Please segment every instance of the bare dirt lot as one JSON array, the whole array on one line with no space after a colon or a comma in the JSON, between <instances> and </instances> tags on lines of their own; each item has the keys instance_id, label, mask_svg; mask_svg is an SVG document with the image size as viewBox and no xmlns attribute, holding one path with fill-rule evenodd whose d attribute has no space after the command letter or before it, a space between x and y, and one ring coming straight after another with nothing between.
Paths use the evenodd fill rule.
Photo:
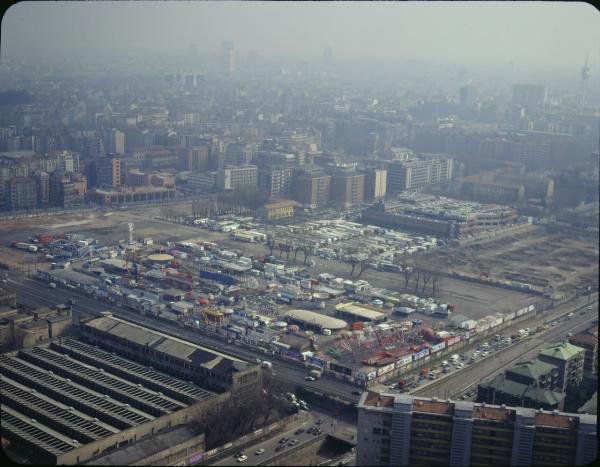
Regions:
<instances>
[{"instance_id":1,"label":"bare dirt lot","mask_svg":"<svg viewBox=\"0 0 600 467\"><path fill-rule=\"evenodd\" d=\"M556 293L569 295L591 284L597 284L599 252L597 240L593 237L574 234L550 233L541 225L527 232L459 247L443 254L431 253L429 260L443 264L455 271L472 275L485 274L492 278L502 279L526 283L542 288L547 285L551 285Z\"/></svg>"}]
</instances>

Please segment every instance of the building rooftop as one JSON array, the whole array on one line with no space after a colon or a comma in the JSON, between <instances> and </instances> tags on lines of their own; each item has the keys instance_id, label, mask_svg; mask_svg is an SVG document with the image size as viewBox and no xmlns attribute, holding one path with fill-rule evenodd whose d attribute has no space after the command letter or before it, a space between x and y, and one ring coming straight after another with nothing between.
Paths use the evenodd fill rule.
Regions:
<instances>
[{"instance_id":1,"label":"building rooftop","mask_svg":"<svg viewBox=\"0 0 600 467\"><path fill-rule=\"evenodd\" d=\"M584 352L584 349L576 346L567 342L564 342L547 348L540 352L540 355L562 360L568 360L572 358L578 354Z\"/></svg>"},{"instance_id":2,"label":"building rooftop","mask_svg":"<svg viewBox=\"0 0 600 467\"><path fill-rule=\"evenodd\" d=\"M372 308L361 305L354 302L336 305L336 309L340 312L353 315L359 318L369 321L376 321L381 318L386 316L382 313L374 310Z\"/></svg>"},{"instance_id":3,"label":"building rooftop","mask_svg":"<svg viewBox=\"0 0 600 467\"><path fill-rule=\"evenodd\" d=\"M129 444L122 448L91 460L86 464L93 465L134 465L135 462L150 456L155 453L161 452L178 445L191 438L199 435L191 425L180 425L165 431L157 432L155 436L152 436L133 444Z\"/></svg>"},{"instance_id":4,"label":"building rooftop","mask_svg":"<svg viewBox=\"0 0 600 467\"><path fill-rule=\"evenodd\" d=\"M454 411L454 407L452 403L444 401L425 400L421 399L418 399L413 401L412 407L414 412L433 413L435 414L452 415Z\"/></svg>"},{"instance_id":5,"label":"building rooftop","mask_svg":"<svg viewBox=\"0 0 600 467\"><path fill-rule=\"evenodd\" d=\"M287 317L306 324L319 326L326 329L337 330L345 328L348 325L345 321L322 314L307 310L301 310L297 309L285 312Z\"/></svg>"},{"instance_id":6,"label":"building rooftop","mask_svg":"<svg viewBox=\"0 0 600 467\"><path fill-rule=\"evenodd\" d=\"M598 337L592 334L588 333L581 333L572 336L568 339L570 343L575 345L579 344L592 346L597 345L598 341Z\"/></svg>"},{"instance_id":7,"label":"building rooftop","mask_svg":"<svg viewBox=\"0 0 600 467\"><path fill-rule=\"evenodd\" d=\"M198 365L218 373L226 373L238 371L247 365L248 363L238 358L215 351L181 339L152 330L110 315L100 317L84 322L84 326L94 328L144 346L148 346L161 352Z\"/></svg>"},{"instance_id":8,"label":"building rooftop","mask_svg":"<svg viewBox=\"0 0 600 467\"><path fill-rule=\"evenodd\" d=\"M512 367L507 370L507 373L515 374L527 377L535 381L539 380L542 376L549 373L557 367L546 362L543 362L537 359L531 361L521 362L516 364Z\"/></svg>"},{"instance_id":9,"label":"building rooftop","mask_svg":"<svg viewBox=\"0 0 600 467\"><path fill-rule=\"evenodd\" d=\"M288 207L293 207L301 204L296 201L286 199L282 199L272 203L266 204L264 206L265 209L274 209Z\"/></svg>"}]
</instances>

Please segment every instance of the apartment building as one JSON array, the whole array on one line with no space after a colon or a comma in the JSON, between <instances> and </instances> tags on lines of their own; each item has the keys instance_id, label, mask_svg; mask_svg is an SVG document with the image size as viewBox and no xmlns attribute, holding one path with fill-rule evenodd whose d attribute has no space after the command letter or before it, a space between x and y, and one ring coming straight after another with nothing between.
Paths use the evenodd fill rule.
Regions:
<instances>
[{"instance_id":1,"label":"apartment building","mask_svg":"<svg viewBox=\"0 0 600 467\"><path fill-rule=\"evenodd\" d=\"M331 195L331 176L322 172L317 171L315 172L308 172L298 175L294 180L292 185L293 197L295 200L308 207L315 207L325 205L330 201Z\"/></svg>"},{"instance_id":2,"label":"apartment building","mask_svg":"<svg viewBox=\"0 0 600 467\"><path fill-rule=\"evenodd\" d=\"M286 198L290 196L291 192L292 176L293 171L291 167L282 166L258 170L258 186L264 189L270 199Z\"/></svg>"},{"instance_id":3,"label":"apartment building","mask_svg":"<svg viewBox=\"0 0 600 467\"><path fill-rule=\"evenodd\" d=\"M407 190L412 190L422 188L431 185L440 184L448 182L452 177L453 160L447 156L432 154L423 154L417 158L413 158L405 160L396 160L386 161L385 166L388 172L387 177L387 192L394 194Z\"/></svg>"},{"instance_id":4,"label":"apartment building","mask_svg":"<svg viewBox=\"0 0 600 467\"><path fill-rule=\"evenodd\" d=\"M383 169L369 169L365 171L364 192L364 199L368 201L375 199L382 199L386 197L387 179L387 170Z\"/></svg>"},{"instance_id":5,"label":"apartment building","mask_svg":"<svg viewBox=\"0 0 600 467\"><path fill-rule=\"evenodd\" d=\"M565 395L559 386L559 368L552 364L535 359L534 360L518 363L505 372L479 384L478 386L477 401L494 404L505 404L510 406L540 408L551 410L556 409L563 410Z\"/></svg>"},{"instance_id":6,"label":"apartment building","mask_svg":"<svg viewBox=\"0 0 600 467\"><path fill-rule=\"evenodd\" d=\"M38 187L36 181L30 177L15 177L6 183L6 191L5 196L6 204L9 209L27 209L35 207L38 201Z\"/></svg>"},{"instance_id":7,"label":"apartment building","mask_svg":"<svg viewBox=\"0 0 600 467\"><path fill-rule=\"evenodd\" d=\"M257 186L258 176L258 168L254 165L241 165L239 166L226 166L225 168L217 170L216 181L216 187L220 190L228 190L250 186Z\"/></svg>"},{"instance_id":8,"label":"apartment building","mask_svg":"<svg viewBox=\"0 0 600 467\"><path fill-rule=\"evenodd\" d=\"M562 392L566 391L567 386L576 386L580 385L583 379L584 365L584 358L585 350L568 342L563 342L545 349L540 353L538 358L542 361L547 362L557 367L559 371L558 386Z\"/></svg>"},{"instance_id":9,"label":"apartment building","mask_svg":"<svg viewBox=\"0 0 600 467\"><path fill-rule=\"evenodd\" d=\"M362 394L358 404L357 465L423 466L438 465L464 466L471 465L582 465L595 461L597 451L596 430L597 420L595 416L563 413L556 410L551 412L527 408L480 404L471 402L418 398L404 394L378 393L367 391Z\"/></svg>"},{"instance_id":10,"label":"apartment building","mask_svg":"<svg viewBox=\"0 0 600 467\"><path fill-rule=\"evenodd\" d=\"M332 201L343 205L346 207L359 204L364 201L364 182L365 178L364 174L349 170L350 171L340 171L333 174L331 185Z\"/></svg>"},{"instance_id":11,"label":"apartment building","mask_svg":"<svg viewBox=\"0 0 600 467\"><path fill-rule=\"evenodd\" d=\"M584 359L583 370L584 376L593 376L597 375L598 369L598 345L597 326L595 334L589 330L585 332L574 335L569 338L569 343L584 349Z\"/></svg>"}]
</instances>

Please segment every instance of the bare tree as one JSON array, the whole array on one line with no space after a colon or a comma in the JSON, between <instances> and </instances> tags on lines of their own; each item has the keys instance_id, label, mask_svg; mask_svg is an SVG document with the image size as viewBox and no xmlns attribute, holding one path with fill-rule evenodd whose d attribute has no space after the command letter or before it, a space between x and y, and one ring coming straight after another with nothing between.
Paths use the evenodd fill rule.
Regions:
<instances>
[{"instance_id":1,"label":"bare tree","mask_svg":"<svg viewBox=\"0 0 600 467\"><path fill-rule=\"evenodd\" d=\"M361 262L359 271L358 278L360 278L362 274L362 273L366 271L372 267L372 263L365 261L363 262Z\"/></svg>"},{"instance_id":2,"label":"bare tree","mask_svg":"<svg viewBox=\"0 0 600 467\"><path fill-rule=\"evenodd\" d=\"M421 272L422 276L422 293L424 294L428 283L431 281L432 277L431 273L428 271L424 270Z\"/></svg>"},{"instance_id":3,"label":"bare tree","mask_svg":"<svg viewBox=\"0 0 600 467\"><path fill-rule=\"evenodd\" d=\"M405 284L403 288L408 289L408 285L414 273L414 270L412 266L407 265L403 265L402 273L404 280Z\"/></svg>"},{"instance_id":4,"label":"bare tree","mask_svg":"<svg viewBox=\"0 0 600 467\"><path fill-rule=\"evenodd\" d=\"M442 280L443 280L443 276L441 274L437 273L432 276L432 297L435 297L436 292L437 288Z\"/></svg>"},{"instance_id":5,"label":"bare tree","mask_svg":"<svg viewBox=\"0 0 600 467\"><path fill-rule=\"evenodd\" d=\"M415 287L414 289L416 293L418 290L419 285L421 277L421 273L420 269L416 268L414 270L414 274L413 274L415 281Z\"/></svg>"}]
</instances>

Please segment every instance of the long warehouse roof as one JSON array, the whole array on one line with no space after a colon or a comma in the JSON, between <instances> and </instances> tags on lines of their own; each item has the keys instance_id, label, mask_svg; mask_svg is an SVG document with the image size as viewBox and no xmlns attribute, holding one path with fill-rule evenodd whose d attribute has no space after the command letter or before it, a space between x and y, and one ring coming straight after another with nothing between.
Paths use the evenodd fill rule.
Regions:
<instances>
[{"instance_id":1,"label":"long warehouse roof","mask_svg":"<svg viewBox=\"0 0 600 467\"><path fill-rule=\"evenodd\" d=\"M307 310L302 310L299 309L286 312L286 317L308 324L316 325L333 330L342 329L346 327L347 323L342 320L318 313Z\"/></svg>"}]
</instances>

